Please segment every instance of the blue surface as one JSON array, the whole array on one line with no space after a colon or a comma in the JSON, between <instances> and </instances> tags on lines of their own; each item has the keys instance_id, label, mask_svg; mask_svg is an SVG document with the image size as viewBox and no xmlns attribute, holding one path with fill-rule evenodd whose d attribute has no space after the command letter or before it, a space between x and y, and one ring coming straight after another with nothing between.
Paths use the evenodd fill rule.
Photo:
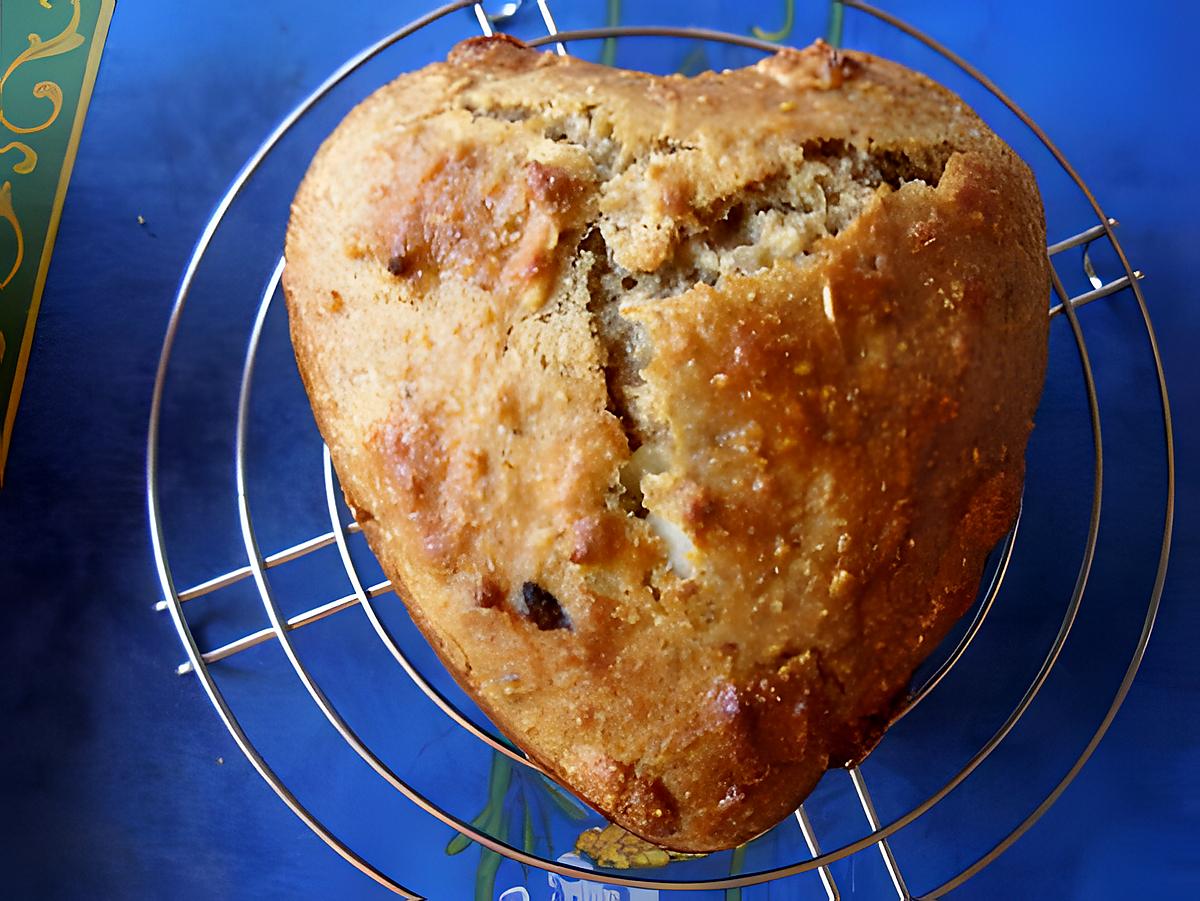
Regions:
<instances>
[{"instance_id":1,"label":"blue surface","mask_svg":"<svg viewBox=\"0 0 1200 901\"><path fill-rule=\"evenodd\" d=\"M47 898L310 898L387 896L330 852L275 799L241 757L194 681L171 674L181 652L168 620L150 609L159 592L148 546L143 491L144 438L154 369L174 286L212 205L269 127L340 61L424 5L347 0L310 22L289 2L173 4L123 0L116 12L60 226L0 506L0 587L10 623L0 639L4 836L0 844L7 896ZM1180 470L1176 539L1162 613L1141 674L1105 742L1059 803L1011 850L958 893L967 898L1193 898L1200 883L1200 682L1194 652L1198 625L1197 478L1192 462L1200 451L1195 355L1200 307L1191 271L1200 239L1195 161L1200 154L1191 6L1169 3L952 4L897 1L886 5L980 65L1045 127L1122 226L1121 239L1145 283L1171 386ZM377 807L361 790L374 776L348 755L328 760L329 734L272 648L234 668L227 687L237 710L249 710L269 758L299 781L321 782L327 813L340 827L370 826L360 840L375 858L413 842L399 877L435 898L469 897L476 851L449 860L440 853L449 834L398 804ZM1101 373L1109 470L1105 512L1128 529L1105 544L1094 587L1115 618L1126 596L1130 613L1110 635L1083 620L1080 640L1127 655L1156 541L1154 516L1136 512L1161 496L1161 468L1137 452L1155 440L1145 361L1118 340L1135 325L1127 293L1081 312ZM471 33L465 12L363 75L288 146L238 215L255 239L220 247L222 270L206 276L209 295L261 282L268 248L278 244L284 207L314 140L369 86L438 55L449 36ZM167 420L189 430L187 460L227 462L236 371L252 310L243 304L181 336L179 374ZM1049 572L1059 534L1075 561L1082 524L1057 508L1086 487L1087 458L1064 455L1084 434L1067 385L1049 387L1035 442L1038 459L1060 458L1058 469L1030 467L1040 545L1023 550ZM174 536L224 534L226 539L178 556L184 584L241 562L227 471L209 495L175 474L163 491L188 503L167 508ZM737 30L778 25L781 4L664 3L655 16L627 1L627 21L690 19ZM1093 652L1064 658L1059 710L1075 708L1083 730L1103 713L1089 687L1096 678L1111 692L1111 660ZM283 493L259 501L268 549L314 534L306 518L323 503L318 493L302 503ZM1055 742L1059 728L1079 744L1074 715L1035 721L1010 765L1060 772L1069 760ZM395 757L438 793L460 778L473 793L460 812L474 814L486 769L463 770L395 740ZM244 620L249 593L216 603L203 626L206 646L263 624L262 614ZM888 39L850 10L845 39L920 64L929 61L899 37ZM1055 238L1087 224L1086 212L1057 186L1044 184ZM417 725L392 728L398 707L346 700L384 746ZM838 869L843 890L854 897L886 897L876 860ZM272 424L261 459L311 438L311 424L300 418ZM896 850L917 875L950 852L906 837ZM1035 611L1018 608L996 626L1016 656ZM801 3L793 39L802 43L824 29L824 5ZM560 4L560 24L599 20L601 3ZM1015 595L1037 601L1039 568L1014 573ZM318 574L300 572L293 588L331 597ZM991 800L988 813L1012 822L1027 808ZM748 899L799 897L782 884L745 893ZM282 352L282 316L268 320L271 354ZM343 674L335 658L319 669L335 685ZM985 97L967 94L989 119L999 111ZM520 869L505 865L498 887L519 882ZM960 716L929 714L948 730ZM429 732L437 750L454 740Z\"/></svg>"}]
</instances>

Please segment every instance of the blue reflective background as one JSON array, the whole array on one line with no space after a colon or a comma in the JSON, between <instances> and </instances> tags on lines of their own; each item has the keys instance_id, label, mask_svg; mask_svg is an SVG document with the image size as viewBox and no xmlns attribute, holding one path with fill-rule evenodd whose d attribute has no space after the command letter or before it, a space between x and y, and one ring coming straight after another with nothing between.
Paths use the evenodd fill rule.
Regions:
<instances>
[{"instance_id":1,"label":"blue reflective background","mask_svg":"<svg viewBox=\"0 0 1200 901\"><path fill-rule=\"evenodd\" d=\"M0 586L8 621L0 637L4 895L21 898L383 898L387 894L332 854L274 798L239 754L193 680L171 674L182 655L169 621L150 609L159 592L147 541L143 484L144 438L153 373L174 287L204 220L240 165L274 123L347 55L424 9L423 3L345 0L316 14L292 2L182 4L121 0L114 19L59 230L0 506ZM1144 286L1162 343L1176 417L1180 477L1176 539L1161 617L1141 674L1104 744L1057 806L1001 859L959 891L963 898L1193 898L1200 882L1199 673L1195 664L1197 571L1197 380L1194 359L1200 298L1190 274L1200 239L1195 161L1200 155L1191 3L946 4L895 0L886 7L950 45L989 74L1047 129L1122 226L1121 237L1134 264L1150 274ZM429 853L397 876L436 899L470 897L477 851L445 859L446 832L415 812L386 819L360 798L375 777L348 755L325 760L327 726L311 715L297 726L286 704L248 691L234 699L254 714L274 760L300 779L320 779L350 825L370 826L384 855L390 843L412 842ZM199 419L197 455L227 460L230 373L221 370L240 355L249 315L240 307L227 327L200 334L179 387L182 413ZM1108 369L1106 433L1117 461L1158 440L1138 417L1147 383L1144 359L1124 360L1116 336L1137 323L1112 305L1132 303L1125 293L1081 313ZM779 26L784 3L625 3L625 21L693 21L738 31ZM246 221L261 217L264 244L278 241L284 207L311 141L340 114L335 107L285 154L281 171L256 190ZM412 38L392 66L363 73L358 92L443 53L448 38L473 33L473 19L464 11L435 31ZM1116 487L1105 514L1118 518L1161 492L1161 469L1153 456L1143 473L1134 465L1109 474ZM1120 560L1143 573L1158 536L1141 527L1107 552L1098 590L1120 588ZM236 528L227 493L173 511L175 529ZM911 45L848 11L844 40L917 62ZM1046 515L1087 476L1089 460L1069 457L1038 485ZM239 541L231 530L225 543L180 561L184 583L238 564ZM837 870L844 894L883 898L890 889L874 859ZM263 278L258 248L225 247L229 270L209 286ZM800 2L791 40L801 44L825 30L825 4ZM1083 208L1059 206L1047 186L1052 238L1088 224ZM305 537L281 497L273 520L261 524L278 546ZM560 26L599 23L603 2L557 3ZM231 613L208 623L207 645L256 626ZM1103 711L1085 698L1095 658L1071 663L1088 723ZM746 899L813 897L811 879L804 894L790 882L747 891ZM911 842L902 848L916 870L949 852ZM521 869L505 864L497 889L522 882ZM1058 438L1047 428L1040 453L1053 458ZM419 764L454 777L453 759ZM1130 585L1129 607L1143 604L1144 582ZM622 47L618 62L637 64L639 50ZM981 95L966 95L987 116L995 110ZM534 899L545 897L544 878L529 880ZM1063 519L1062 531L1076 537L1080 524ZM1127 654L1128 629L1111 640ZM1044 738L1048 757L1055 742L1051 723ZM537 31L528 8L520 22Z\"/></svg>"}]
</instances>

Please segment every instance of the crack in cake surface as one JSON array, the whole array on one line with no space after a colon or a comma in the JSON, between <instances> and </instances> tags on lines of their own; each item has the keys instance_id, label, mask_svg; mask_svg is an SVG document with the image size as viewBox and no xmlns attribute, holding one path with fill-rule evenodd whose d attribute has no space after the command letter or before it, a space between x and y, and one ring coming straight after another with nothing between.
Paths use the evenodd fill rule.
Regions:
<instances>
[{"instance_id":1,"label":"crack in cake surface","mask_svg":"<svg viewBox=\"0 0 1200 901\"><path fill-rule=\"evenodd\" d=\"M702 284L714 287L730 274L751 275L783 261L803 263L815 252L820 241L838 235L882 192L900 189L910 181L936 188L949 153L929 167L912 163L902 154L868 153L843 141L817 140L801 143L795 164L714 204L699 217L710 224L682 235L672 256L654 271L629 270L617 263L605 235L607 222L602 214L588 222L576 252L587 267L588 309L601 350L609 411L620 420L632 456L621 469L619 503L627 512L644 519L665 544L671 568L684 579L692 575L695 548L682 525L645 506L643 480L670 470L672 453L670 434L647 412L651 405L641 373L653 352L640 325L621 313L626 305L670 300ZM558 117L548 132L559 135L591 134L594 118ZM506 109L503 120L538 124L534 111L527 108L519 118ZM672 142L668 153L695 151L695 146ZM579 144L591 154L594 141ZM628 172L642 163L636 159L623 171Z\"/></svg>"}]
</instances>

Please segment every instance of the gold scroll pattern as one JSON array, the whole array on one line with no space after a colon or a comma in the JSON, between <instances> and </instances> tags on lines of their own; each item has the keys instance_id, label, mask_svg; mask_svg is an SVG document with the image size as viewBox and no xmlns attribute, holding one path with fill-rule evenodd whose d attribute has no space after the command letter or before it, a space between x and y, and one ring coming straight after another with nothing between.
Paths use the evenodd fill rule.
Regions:
<instances>
[{"instance_id":1,"label":"gold scroll pattern","mask_svg":"<svg viewBox=\"0 0 1200 901\"><path fill-rule=\"evenodd\" d=\"M22 125L12 122L5 113L4 91L9 78L22 66L33 61L63 54L72 51L85 43L85 38L78 31L80 19L80 0L68 0L71 10L69 21L60 33L46 40L36 33L27 35L28 47L15 57L0 76L0 122L11 134L26 135L42 132L53 124L61 113L63 94L60 84L49 80L38 81L32 88L33 97L50 101L51 108L44 121L31 125ZM24 239L22 227L13 200L13 188L11 180L5 180L0 187L0 218L12 228L16 241L15 257L0 282L0 290L6 287L18 271L24 259ZM24 141L14 140L0 147L0 158L12 151L18 151L22 158L12 166L12 173L19 175L28 174L36 168L38 160L37 152ZM41 0L40 5L46 9L53 9L49 0ZM0 361L4 358L5 346L0 337Z\"/></svg>"}]
</instances>

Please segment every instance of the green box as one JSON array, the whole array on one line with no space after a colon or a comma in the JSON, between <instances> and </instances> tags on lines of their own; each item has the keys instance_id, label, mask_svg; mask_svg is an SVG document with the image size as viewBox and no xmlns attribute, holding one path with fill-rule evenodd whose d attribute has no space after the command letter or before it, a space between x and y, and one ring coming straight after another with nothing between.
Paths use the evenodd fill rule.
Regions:
<instances>
[{"instance_id":1,"label":"green box","mask_svg":"<svg viewBox=\"0 0 1200 901\"><path fill-rule=\"evenodd\" d=\"M35 323L63 202L115 0L1 0L0 5L0 424L0 486L27 364Z\"/></svg>"}]
</instances>

